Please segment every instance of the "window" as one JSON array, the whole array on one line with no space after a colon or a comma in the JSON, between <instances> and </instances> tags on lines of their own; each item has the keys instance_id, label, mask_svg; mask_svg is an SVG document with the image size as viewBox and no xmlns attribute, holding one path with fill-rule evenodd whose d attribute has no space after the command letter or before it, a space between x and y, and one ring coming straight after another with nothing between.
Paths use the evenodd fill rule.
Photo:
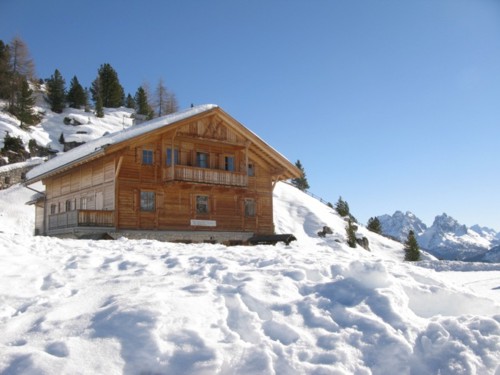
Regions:
<instances>
[{"instance_id":1,"label":"window","mask_svg":"<svg viewBox=\"0 0 500 375\"><path fill-rule=\"evenodd\" d=\"M225 156L225 162L224 169L227 171L234 171L234 157L232 156Z\"/></svg>"},{"instance_id":2,"label":"window","mask_svg":"<svg viewBox=\"0 0 500 375\"><path fill-rule=\"evenodd\" d=\"M10 178L9 176L5 176L4 179L4 183L6 184L10 184Z\"/></svg>"},{"instance_id":3,"label":"window","mask_svg":"<svg viewBox=\"0 0 500 375\"><path fill-rule=\"evenodd\" d=\"M52 214L56 214L57 208L56 204L51 204L50 209L50 213Z\"/></svg>"},{"instance_id":4,"label":"window","mask_svg":"<svg viewBox=\"0 0 500 375\"><path fill-rule=\"evenodd\" d=\"M255 169L253 164L248 164L247 171L248 176L252 177L255 176Z\"/></svg>"},{"instance_id":5,"label":"window","mask_svg":"<svg viewBox=\"0 0 500 375\"><path fill-rule=\"evenodd\" d=\"M166 164L167 166L171 166L172 164L172 150L171 148L167 148L166 153ZM178 149L174 149L174 163L175 165L179 164L179 151Z\"/></svg>"},{"instance_id":6,"label":"window","mask_svg":"<svg viewBox=\"0 0 500 375\"><path fill-rule=\"evenodd\" d=\"M207 214L209 213L208 196L196 196L196 213L199 214Z\"/></svg>"},{"instance_id":7,"label":"window","mask_svg":"<svg viewBox=\"0 0 500 375\"><path fill-rule=\"evenodd\" d=\"M66 200L65 205L65 210L66 212L71 211L72 207L71 206L71 200Z\"/></svg>"},{"instance_id":8,"label":"window","mask_svg":"<svg viewBox=\"0 0 500 375\"><path fill-rule=\"evenodd\" d=\"M245 211L245 216L248 217L255 217L256 213L256 207L255 200L253 199L245 199L244 203L245 205L244 207Z\"/></svg>"},{"instance_id":9,"label":"window","mask_svg":"<svg viewBox=\"0 0 500 375\"><path fill-rule=\"evenodd\" d=\"M142 164L147 165L152 165L153 163L153 151L151 150L143 150L142 153Z\"/></svg>"},{"instance_id":10,"label":"window","mask_svg":"<svg viewBox=\"0 0 500 375\"><path fill-rule=\"evenodd\" d=\"M141 191L140 194L140 207L141 211L154 211L155 209L155 194L154 192L146 191Z\"/></svg>"},{"instance_id":11,"label":"window","mask_svg":"<svg viewBox=\"0 0 500 375\"><path fill-rule=\"evenodd\" d=\"M208 168L208 155L207 153L199 152L197 154L197 166L201 168Z\"/></svg>"},{"instance_id":12,"label":"window","mask_svg":"<svg viewBox=\"0 0 500 375\"><path fill-rule=\"evenodd\" d=\"M87 209L87 197L84 197L80 198L80 209L85 210Z\"/></svg>"}]
</instances>

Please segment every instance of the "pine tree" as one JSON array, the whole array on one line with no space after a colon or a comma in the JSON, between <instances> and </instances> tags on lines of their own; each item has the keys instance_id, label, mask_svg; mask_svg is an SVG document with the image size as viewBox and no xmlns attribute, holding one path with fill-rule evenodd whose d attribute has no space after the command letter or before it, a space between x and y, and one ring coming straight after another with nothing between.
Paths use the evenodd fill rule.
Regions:
<instances>
[{"instance_id":1,"label":"pine tree","mask_svg":"<svg viewBox=\"0 0 500 375\"><path fill-rule=\"evenodd\" d=\"M6 133L4 137L4 145L1 151L4 155L7 151L11 151L17 153L25 149L22 141L20 137L14 137L10 136L9 132L7 130Z\"/></svg>"},{"instance_id":2,"label":"pine tree","mask_svg":"<svg viewBox=\"0 0 500 375\"><path fill-rule=\"evenodd\" d=\"M136 110L136 114L145 116L148 120L153 118L154 114L154 113L148 101L148 96L145 90L142 86L140 86L137 91L135 95Z\"/></svg>"},{"instance_id":3,"label":"pine tree","mask_svg":"<svg viewBox=\"0 0 500 375\"><path fill-rule=\"evenodd\" d=\"M301 163L299 159L295 164L295 166L299 169L301 173L301 177L296 178L292 179L292 184L299 189L299 190L304 191L308 190L310 187L307 180L306 175L304 168Z\"/></svg>"},{"instance_id":4,"label":"pine tree","mask_svg":"<svg viewBox=\"0 0 500 375\"><path fill-rule=\"evenodd\" d=\"M160 79L157 86L155 91L154 110L158 117L160 117L168 114L178 112L178 105L177 100L175 94L171 92L166 88L164 84L163 79Z\"/></svg>"},{"instance_id":5,"label":"pine tree","mask_svg":"<svg viewBox=\"0 0 500 375\"><path fill-rule=\"evenodd\" d=\"M79 82L75 74L70 83L70 87L68 91L66 99L69 107L77 109L85 108L88 105L86 92Z\"/></svg>"},{"instance_id":6,"label":"pine tree","mask_svg":"<svg viewBox=\"0 0 500 375\"><path fill-rule=\"evenodd\" d=\"M84 108L85 112L91 112L90 104L89 101L90 95L90 91L87 87L84 89L85 95L85 106ZM101 103L101 109L102 107L102 101Z\"/></svg>"},{"instance_id":7,"label":"pine tree","mask_svg":"<svg viewBox=\"0 0 500 375\"><path fill-rule=\"evenodd\" d=\"M419 261L420 259L420 251L417 240L416 240L414 232L411 230L409 231L407 239L404 244L404 249L405 255L404 260L407 261Z\"/></svg>"},{"instance_id":8,"label":"pine tree","mask_svg":"<svg viewBox=\"0 0 500 375\"><path fill-rule=\"evenodd\" d=\"M103 107L110 108L117 108L123 105L125 97L124 94L124 90L119 81L117 72L112 68L110 64L102 64L98 71L98 75L92 83L91 87L92 99L97 104L98 96L102 101Z\"/></svg>"},{"instance_id":9,"label":"pine tree","mask_svg":"<svg viewBox=\"0 0 500 375\"><path fill-rule=\"evenodd\" d=\"M95 100L95 108L96 116L100 118L103 118L104 116L104 111L101 96L99 95L98 94Z\"/></svg>"},{"instance_id":10,"label":"pine tree","mask_svg":"<svg viewBox=\"0 0 500 375\"><path fill-rule=\"evenodd\" d=\"M335 205L335 208L337 212L340 216L345 217L350 215L350 211L348 203L342 199L341 195Z\"/></svg>"},{"instance_id":11,"label":"pine tree","mask_svg":"<svg viewBox=\"0 0 500 375\"><path fill-rule=\"evenodd\" d=\"M1 39L0 42L0 99L9 99L9 92L11 76L11 72L9 67L10 55L9 50L9 46L5 44Z\"/></svg>"},{"instance_id":12,"label":"pine tree","mask_svg":"<svg viewBox=\"0 0 500 375\"><path fill-rule=\"evenodd\" d=\"M47 86L48 92L47 94L49 103L50 103L52 111L58 113L62 113L64 109L65 105L66 98L65 91L65 81L60 72L56 69L54 73L47 82Z\"/></svg>"},{"instance_id":13,"label":"pine tree","mask_svg":"<svg viewBox=\"0 0 500 375\"><path fill-rule=\"evenodd\" d=\"M346 226L347 243L350 247L355 248L357 247L356 232L357 228L353 223L351 219L349 219Z\"/></svg>"},{"instance_id":14,"label":"pine tree","mask_svg":"<svg viewBox=\"0 0 500 375\"><path fill-rule=\"evenodd\" d=\"M63 133L61 133L59 139L58 138L59 143L64 145L65 143L65 138Z\"/></svg>"},{"instance_id":15,"label":"pine tree","mask_svg":"<svg viewBox=\"0 0 500 375\"><path fill-rule=\"evenodd\" d=\"M368 221L367 225L367 229L375 233L380 234L382 233L382 230L380 222L378 218L376 217L371 217Z\"/></svg>"},{"instance_id":16,"label":"pine tree","mask_svg":"<svg viewBox=\"0 0 500 375\"><path fill-rule=\"evenodd\" d=\"M126 108L133 109L135 109L136 105L134 98L132 97L130 93L127 96L125 103Z\"/></svg>"},{"instance_id":17,"label":"pine tree","mask_svg":"<svg viewBox=\"0 0 500 375\"><path fill-rule=\"evenodd\" d=\"M33 96L33 90L30 89L28 81L24 78L21 83L20 91L17 93L14 106L12 109L14 115L19 119L21 123L20 125L22 128L26 125L31 125L35 124L38 120L37 114L34 114L33 108L35 104L35 99Z\"/></svg>"}]
</instances>

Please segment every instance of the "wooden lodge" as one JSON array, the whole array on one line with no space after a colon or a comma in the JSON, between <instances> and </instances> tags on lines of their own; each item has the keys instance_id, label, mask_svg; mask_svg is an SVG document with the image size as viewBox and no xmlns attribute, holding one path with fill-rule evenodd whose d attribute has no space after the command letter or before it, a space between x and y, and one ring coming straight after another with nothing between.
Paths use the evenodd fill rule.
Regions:
<instances>
[{"instance_id":1,"label":"wooden lodge","mask_svg":"<svg viewBox=\"0 0 500 375\"><path fill-rule=\"evenodd\" d=\"M272 190L277 181L299 177L301 172L292 164L262 140L217 106L204 105L156 119L98 139L80 146L46 162L28 173L26 185L41 181L45 186L44 196L35 203L36 210L35 233L43 235L100 238L104 235L113 237L150 238L172 241L198 242L202 241L243 242L254 235L274 234Z\"/></svg>"}]
</instances>

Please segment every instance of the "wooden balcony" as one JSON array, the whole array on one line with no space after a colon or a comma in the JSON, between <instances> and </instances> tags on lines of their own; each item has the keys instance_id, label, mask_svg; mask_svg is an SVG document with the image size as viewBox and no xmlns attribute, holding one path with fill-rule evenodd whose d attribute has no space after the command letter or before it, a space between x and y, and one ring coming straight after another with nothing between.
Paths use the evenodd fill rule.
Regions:
<instances>
[{"instance_id":1,"label":"wooden balcony","mask_svg":"<svg viewBox=\"0 0 500 375\"><path fill-rule=\"evenodd\" d=\"M106 210L73 210L67 212L49 215L49 230L79 227L114 227L114 211Z\"/></svg>"},{"instance_id":2,"label":"wooden balcony","mask_svg":"<svg viewBox=\"0 0 500 375\"><path fill-rule=\"evenodd\" d=\"M244 173L213 169L176 165L172 174L172 167L164 168L163 173L163 177L164 181L183 181L210 184L232 186L244 187L248 186L248 176Z\"/></svg>"}]
</instances>

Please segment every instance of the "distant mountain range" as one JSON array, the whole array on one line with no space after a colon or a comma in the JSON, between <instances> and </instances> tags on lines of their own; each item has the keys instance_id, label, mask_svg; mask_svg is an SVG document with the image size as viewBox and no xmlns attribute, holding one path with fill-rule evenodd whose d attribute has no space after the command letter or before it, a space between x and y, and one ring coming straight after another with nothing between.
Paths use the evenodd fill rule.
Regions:
<instances>
[{"instance_id":1,"label":"distant mountain range","mask_svg":"<svg viewBox=\"0 0 500 375\"><path fill-rule=\"evenodd\" d=\"M384 215L378 216L384 234L403 242L405 241L410 230L413 230L417 238L419 246L440 259L470 261L493 262L500 262L500 233L490 228L475 225L470 228L444 213L435 217L433 224L429 227L411 212L404 213L400 211L396 211L393 215Z\"/></svg>"}]
</instances>

